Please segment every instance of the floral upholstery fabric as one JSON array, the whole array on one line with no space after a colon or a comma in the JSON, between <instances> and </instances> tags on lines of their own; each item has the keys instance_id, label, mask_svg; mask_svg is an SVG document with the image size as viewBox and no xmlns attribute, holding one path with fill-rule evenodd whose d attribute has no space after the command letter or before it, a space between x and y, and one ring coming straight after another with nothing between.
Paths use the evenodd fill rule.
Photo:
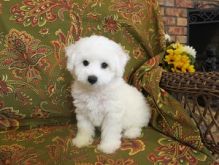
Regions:
<instances>
[{"instance_id":1,"label":"floral upholstery fabric","mask_svg":"<svg viewBox=\"0 0 219 165\"><path fill-rule=\"evenodd\" d=\"M72 138L76 133L76 125L67 125L65 126L56 126L37 128L31 130L21 131L10 131L0 134L0 164L13 165L23 164L49 165L53 165L57 164L62 165L126 165L166 164L199 165L209 165L213 162L206 155L180 143L166 136L159 133L151 128L145 128L141 138L131 140L123 139L121 147L116 153L109 155L101 153L96 150L96 147L99 142L99 136L96 137L93 145L80 149L73 146L71 142Z\"/></svg>"},{"instance_id":2,"label":"floral upholstery fabric","mask_svg":"<svg viewBox=\"0 0 219 165\"><path fill-rule=\"evenodd\" d=\"M152 115L151 125L156 129L192 147L197 149L210 155L210 154L202 142L200 136L199 131L195 123L188 114L188 112L183 108L181 104L163 89L159 87L159 84L163 70L159 65L160 58L159 54L146 62L138 69L134 75L133 82L140 90L148 92L151 96L147 98L150 103L151 107L153 116ZM146 85L148 84L154 84L152 85Z\"/></svg>"},{"instance_id":3,"label":"floral upholstery fabric","mask_svg":"<svg viewBox=\"0 0 219 165\"><path fill-rule=\"evenodd\" d=\"M139 67L149 57L162 51L163 37L163 29L157 16L159 9L155 0L130 0L126 1L110 0L110 1L96 0L12 0L0 2L0 66L0 111L2 120L0 126L2 129L19 126L29 126L33 127L47 123L53 124L70 122L73 118L73 110L72 99L70 95L70 85L72 80L71 76L66 69L66 60L64 50L65 47L77 40L82 36L87 36L92 34L103 35L109 37L122 45L129 52L131 59L126 69L125 79L128 79L129 75Z\"/></svg>"},{"instance_id":4,"label":"floral upholstery fabric","mask_svg":"<svg viewBox=\"0 0 219 165\"><path fill-rule=\"evenodd\" d=\"M61 164L65 165L72 164L185 164L210 164L212 160L208 151L202 144L198 130L186 111L170 96L163 90L159 88L159 81L162 71L158 66L164 47L163 25L159 15L159 7L156 0L55 0L2 0L0 4L0 131L0 164L14 165L19 164ZM71 146L71 140L76 132L74 109L70 92L70 85L73 79L66 69L66 60L64 48L84 36L93 35L91 34L104 35L119 43L129 52L130 60L126 68L124 78L142 91L149 93L148 99L153 110L153 115L151 121L151 127L145 129L142 138L134 140L124 140L121 148L116 154L106 155L96 151L97 138L92 146L80 149Z\"/></svg>"}]
</instances>

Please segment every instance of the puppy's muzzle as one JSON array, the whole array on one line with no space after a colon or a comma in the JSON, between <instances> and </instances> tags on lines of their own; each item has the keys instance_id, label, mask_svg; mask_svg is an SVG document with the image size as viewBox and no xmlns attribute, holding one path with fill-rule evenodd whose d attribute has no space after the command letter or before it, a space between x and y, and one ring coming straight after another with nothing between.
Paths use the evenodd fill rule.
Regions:
<instances>
[{"instance_id":1,"label":"puppy's muzzle","mask_svg":"<svg viewBox=\"0 0 219 165\"><path fill-rule=\"evenodd\" d=\"M98 79L97 78L96 76L92 75L87 77L89 78L87 79L89 83L93 85L94 84L96 83Z\"/></svg>"}]
</instances>

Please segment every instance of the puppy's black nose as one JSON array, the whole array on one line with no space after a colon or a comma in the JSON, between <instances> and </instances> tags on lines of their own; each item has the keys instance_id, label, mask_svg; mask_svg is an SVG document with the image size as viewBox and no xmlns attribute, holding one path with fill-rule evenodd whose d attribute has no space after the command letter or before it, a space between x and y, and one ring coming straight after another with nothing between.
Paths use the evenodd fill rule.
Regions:
<instances>
[{"instance_id":1,"label":"puppy's black nose","mask_svg":"<svg viewBox=\"0 0 219 165\"><path fill-rule=\"evenodd\" d=\"M93 75L92 76L88 76L88 82L91 84L95 84L97 81L97 77Z\"/></svg>"}]
</instances>

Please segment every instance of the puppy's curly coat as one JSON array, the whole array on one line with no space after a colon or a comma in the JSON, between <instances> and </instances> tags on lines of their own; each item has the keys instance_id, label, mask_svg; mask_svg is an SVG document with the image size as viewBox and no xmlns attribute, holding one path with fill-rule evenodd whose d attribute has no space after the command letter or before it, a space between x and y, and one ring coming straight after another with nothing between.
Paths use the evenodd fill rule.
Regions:
<instances>
[{"instance_id":1,"label":"puppy's curly coat","mask_svg":"<svg viewBox=\"0 0 219 165\"><path fill-rule=\"evenodd\" d=\"M122 78L126 64L129 58L127 54L120 45L105 37L93 35L93 36L82 38L80 40L66 48L67 60L67 68L72 74L74 78L74 82L72 86L72 94L76 108L77 125L78 129L76 137L73 140L73 144L78 147L82 147L92 144L95 133L95 127L101 127L101 141L97 148L105 153L112 153L120 147L121 143L121 137L132 138L136 138L140 136L142 127L147 126L151 115L149 106L147 104L144 96L135 88L127 84Z\"/></svg>"}]
</instances>

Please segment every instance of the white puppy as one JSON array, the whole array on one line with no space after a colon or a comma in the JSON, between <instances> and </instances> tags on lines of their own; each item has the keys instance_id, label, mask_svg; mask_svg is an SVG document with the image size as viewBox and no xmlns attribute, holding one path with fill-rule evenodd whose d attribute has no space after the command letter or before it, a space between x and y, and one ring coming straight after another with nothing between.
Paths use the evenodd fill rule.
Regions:
<instances>
[{"instance_id":1,"label":"white puppy","mask_svg":"<svg viewBox=\"0 0 219 165\"><path fill-rule=\"evenodd\" d=\"M73 140L73 144L78 147L82 147L92 144L95 133L95 127L101 127L101 142L97 148L105 153L112 153L120 147L122 136L128 138L136 138L140 136L142 127L147 126L150 118L150 110L143 95L135 88L127 84L122 78L125 66L128 60L128 56L119 44L102 36L93 35L93 36L79 39L80 40L66 48L67 60L67 68L72 74L75 80L72 86L72 94L76 108L77 127L78 129L76 137Z\"/></svg>"}]
</instances>

